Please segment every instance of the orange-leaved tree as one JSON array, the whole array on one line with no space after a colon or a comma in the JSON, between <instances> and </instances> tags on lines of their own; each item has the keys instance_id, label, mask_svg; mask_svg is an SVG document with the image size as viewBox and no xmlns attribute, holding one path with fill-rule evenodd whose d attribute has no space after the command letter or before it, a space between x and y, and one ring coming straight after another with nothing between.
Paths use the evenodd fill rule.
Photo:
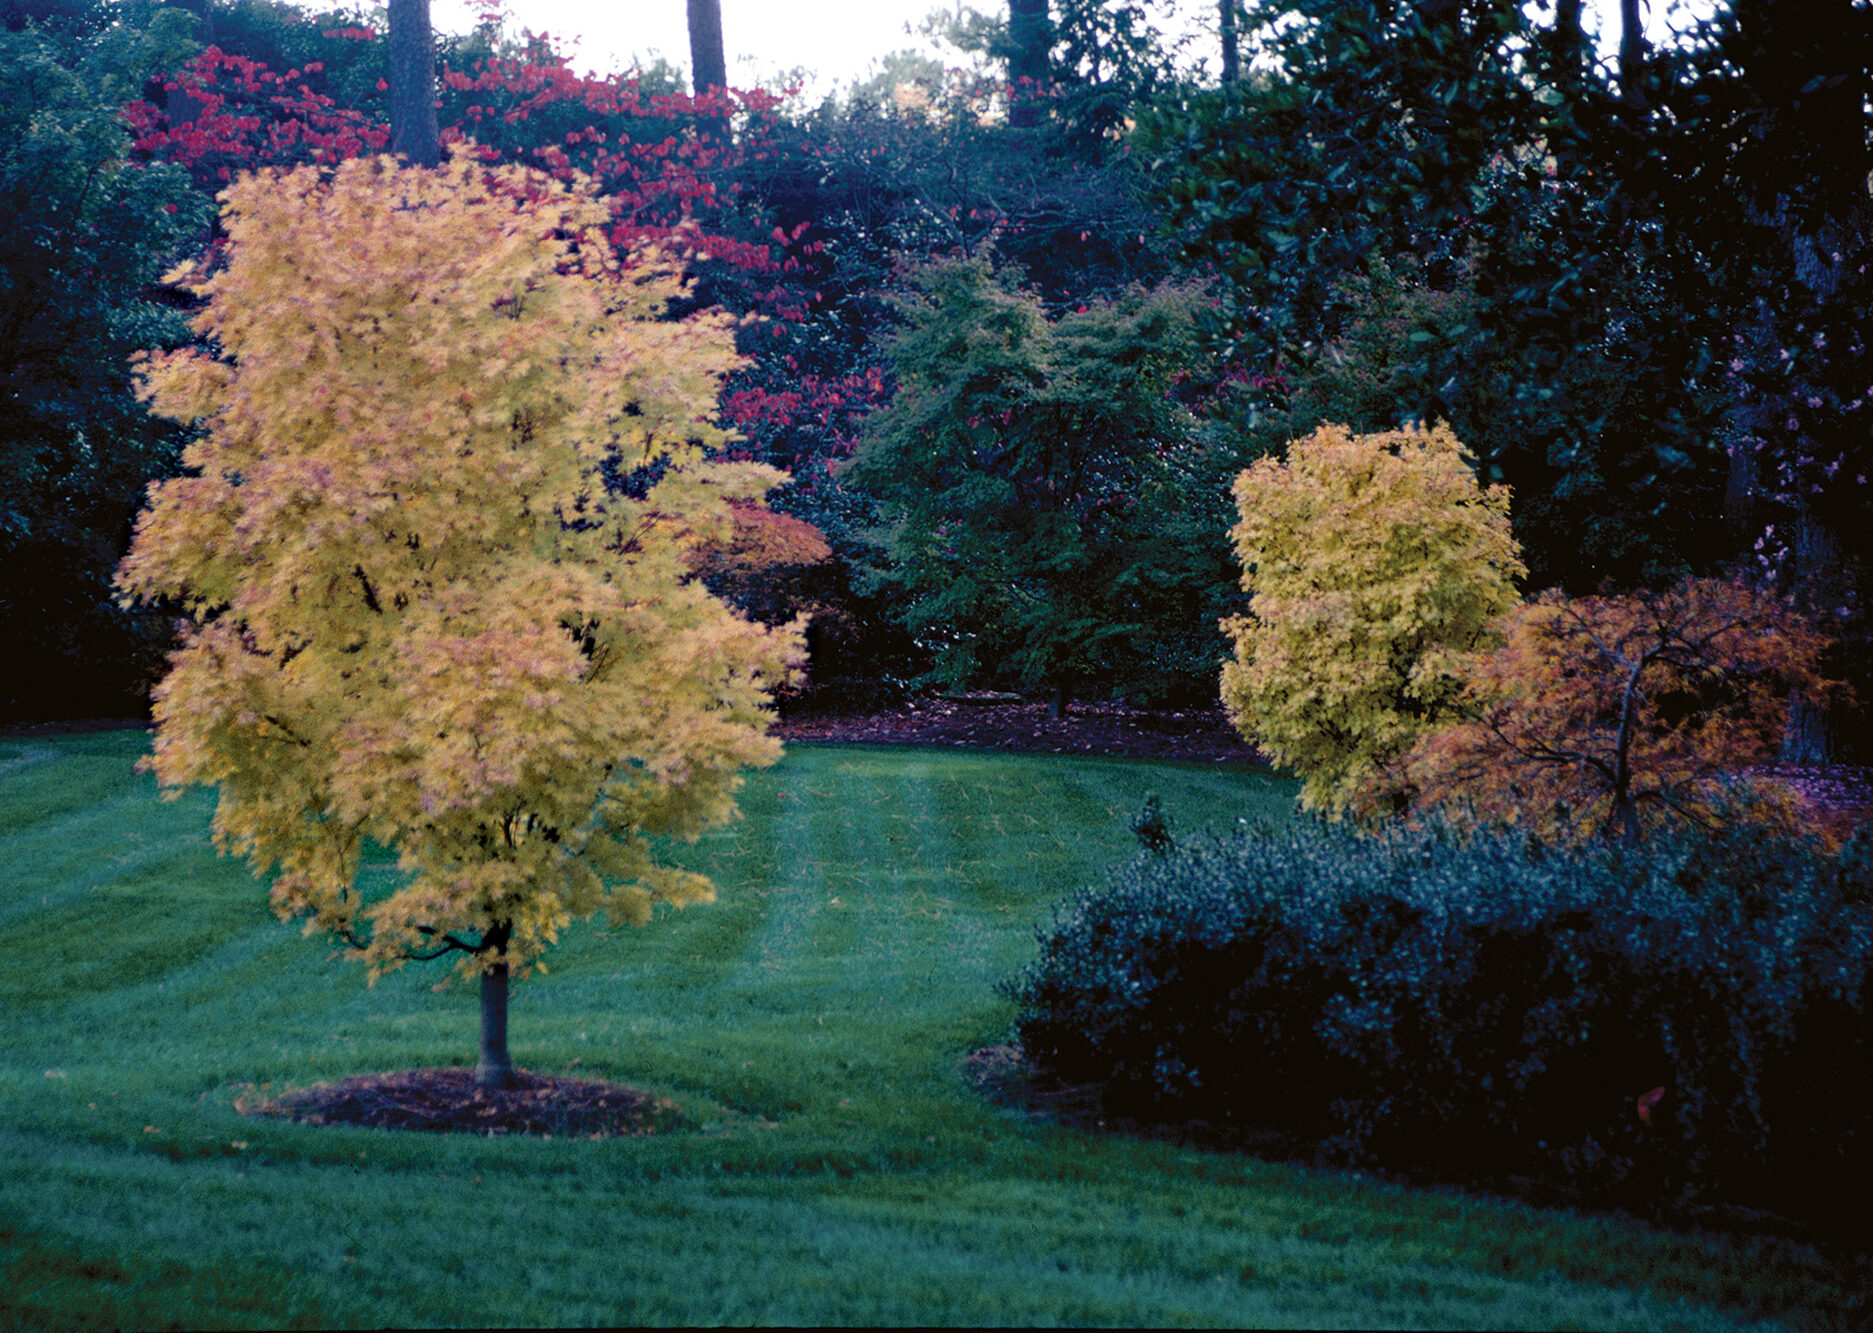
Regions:
<instances>
[{"instance_id":1,"label":"orange-leaved tree","mask_svg":"<svg viewBox=\"0 0 1873 1333\"><path fill-rule=\"evenodd\" d=\"M1627 836L1674 819L1717 821L1737 805L1736 782L1776 757L1791 687L1819 697L1833 688L1818 669L1826 638L1782 599L1723 579L1688 579L1667 590L1568 598L1554 591L1503 616L1501 645L1469 662L1463 704L1470 717L1423 736L1401 766L1417 809L1483 823L1518 824L1550 837ZM1785 795L1766 785L1756 792L1755 814L1782 819L1793 814Z\"/></svg>"},{"instance_id":2,"label":"orange-leaved tree","mask_svg":"<svg viewBox=\"0 0 1873 1333\"><path fill-rule=\"evenodd\" d=\"M656 901L682 905L711 897L707 880L658 862L653 837L692 837L731 818L742 767L772 763L780 748L766 733L768 689L787 678L801 649L797 625L774 631L735 616L689 572L690 551L730 530L730 502L758 499L781 475L764 467L707 462L719 381L736 363L728 321L708 314L668 317L682 280L651 253L620 262L601 232L609 216L588 185L456 157L436 169L404 168L388 157L244 177L224 193L228 263L189 284L206 302L195 323L208 346L148 357L141 373L155 412L202 428L184 458L188 474L153 486L118 581L127 599L174 599L190 620L155 700L154 770L163 785L217 785L216 844L274 876L274 910L340 936L377 976L410 960L450 955L482 985L481 1085L511 1085L506 992L574 918L645 923ZM362 895L356 872L367 839L396 850L408 882L384 896Z\"/></svg>"},{"instance_id":3,"label":"orange-leaved tree","mask_svg":"<svg viewBox=\"0 0 1873 1333\"><path fill-rule=\"evenodd\" d=\"M708 542L691 553L690 567L711 589L750 618L769 624L780 623L804 611L816 614L818 610L805 586L811 571L832 561L833 552L823 532L812 523L753 504L744 503L733 506L733 530L724 538Z\"/></svg>"},{"instance_id":4,"label":"orange-leaved tree","mask_svg":"<svg viewBox=\"0 0 1873 1333\"><path fill-rule=\"evenodd\" d=\"M1427 728L1444 719L1463 682L1453 671L1454 659L1491 641L1493 619L1516 602L1514 581L1525 572L1509 528L1507 487L1482 487L1451 428L1442 424L1361 436L1332 424L1288 445L1285 459L1264 458L1243 472L1233 487L1241 518L1232 533L1251 599L1247 614L1223 622L1236 647L1222 674L1223 701L1245 737L1303 778L1302 805L1338 816L1348 810Z\"/></svg>"}]
</instances>

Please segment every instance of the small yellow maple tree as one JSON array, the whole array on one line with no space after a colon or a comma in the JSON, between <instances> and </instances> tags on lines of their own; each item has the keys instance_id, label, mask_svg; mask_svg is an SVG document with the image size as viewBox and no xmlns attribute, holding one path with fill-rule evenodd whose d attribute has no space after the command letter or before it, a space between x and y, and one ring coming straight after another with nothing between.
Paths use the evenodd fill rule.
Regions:
<instances>
[{"instance_id":1,"label":"small yellow maple tree","mask_svg":"<svg viewBox=\"0 0 1873 1333\"><path fill-rule=\"evenodd\" d=\"M741 770L779 756L765 728L770 688L788 679L802 651L798 624L770 630L735 615L690 572L693 550L732 531L731 502L758 500L782 475L766 467L706 461L720 378L737 364L725 316L666 317L681 276L653 253L616 259L592 185L456 157L436 169L404 168L388 157L244 177L224 193L228 263L188 283L206 302L194 325L209 345L145 358L143 387L156 413L202 426L180 477L154 485L118 579L126 599L175 599L190 621L155 701L154 771L165 786L217 785L216 843L273 878L274 910L342 937L377 975L410 960L451 954L483 984L481 1083L511 1083L505 1036L507 977L526 973L572 919L646 922L656 901L682 905L711 897L707 880L658 862L653 837L691 837L732 817ZM396 850L408 882L371 902L356 887L366 839Z\"/></svg>"},{"instance_id":2,"label":"small yellow maple tree","mask_svg":"<svg viewBox=\"0 0 1873 1333\"><path fill-rule=\"evenodd\" d=\"M1668 590L1571 598L1554 591L1508 612L1499 623L1503 642L1468 663L1462 705L1469 717L1424 735L1400 766L1418 809L1469 822L1521 825L1548 837L1629 836L1676 819L1708 824L1741 812L1778 825L1800 825L1801 817L1785 790L1758 778L1753 792L1737 792L1738 781L1776 757L1792 687L1820 695L1840 687L1823 678L1819 665L1828 640L1781 598L1720 579L1686 579Z\"/></svg>"},{"instance_id":3,"label":"small yellow maple tree","mask_svg":"<svg viewBox=\"0 0 1873 1333\"><path fill-rule=\"evenodd\" d=\"M1292 767L1302 779L1301 804L1338 817L1375 788L1372 780L1446 714L1463 683L1452 667L1459 656L1491 640L1493 619L1516 602L1514 582L1525 572L1509 528L1507 487L1480 485L1460 443L1446 424L1357 436L1344 426L1328 424L1287 447L1285 459L1263 458L1241 473L1233 488L1241 519L1232 532L1250 602L1247 614L1222 622L1236 650L1222 671L1222 697L1237 728L1274 761Z\"/></svg>"}]
</instances>

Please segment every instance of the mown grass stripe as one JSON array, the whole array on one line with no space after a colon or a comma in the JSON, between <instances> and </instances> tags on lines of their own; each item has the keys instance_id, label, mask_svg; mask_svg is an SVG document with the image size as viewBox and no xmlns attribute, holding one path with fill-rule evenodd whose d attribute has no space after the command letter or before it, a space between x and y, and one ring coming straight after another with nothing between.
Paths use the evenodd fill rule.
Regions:
<instances>
[{"instance_id":1,"label":"mown grass stripe","mask_svg":"<svg viewBox=\"0 0 1873 1333\"><path fill-rule=\"evenodd\" d=\"M431 989L441 969L417 966L366 989L359 969L268 916L264 888L206 852L207 801L128 800L111 817L145 841L201 851L139 865L136 882L17 916L9 939L18 967L0 1043L0 1320L83 1327L88 1293L133 1324L264 1327L314 1309L324 1324L1051 1323L1741 1328L1780 1313L1795 1327L1822 1328L1846 1299L1839 1272L1799 1246L1772 1250L1434 1193L1039 1124L983 1103L956 1074L965 1051L1005 1033L1009 1010L990 983L1025 957L1045 906L1132 849L1123 821L1153 788L1185 831L1292 792L1268 776L1153 765L803 748L748 785L745 824L682 853L720 878L721 900L639 930L574 927L543 977L515 987L511 1037L523 1065L625 1079L677 1097L700 1128L647 1140L582 1142L437 1137L249 1120L232 1109L242 1084L283 1086L360 1072L473 1059L474 988ZM86 800L117 801L132 784L138 738L48 740L61 756L18 776L104 855L109 833L81 819ZM35 829L0 826L0 859ZM95 871L80 854L67 863L74 881ZM240 1273L293 1274L257 1288Z\"/></svg>"}]
</instances>

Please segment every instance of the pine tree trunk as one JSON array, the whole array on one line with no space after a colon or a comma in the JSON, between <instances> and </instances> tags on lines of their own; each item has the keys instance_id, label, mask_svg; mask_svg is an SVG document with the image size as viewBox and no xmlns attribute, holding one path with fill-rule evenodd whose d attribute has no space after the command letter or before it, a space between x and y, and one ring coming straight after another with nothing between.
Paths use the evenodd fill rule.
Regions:
<instances>
[{"instance_id":1,"label":"pine tree trunk","mask_svg":"<svg viewBox=\"0 0 1873 1333\"><path fill-rule=\"evenodd\" d=\"M1048 79L1051 41L1047 0L1009 0L1009 34L1012 51L1009 63L1010 128L1033 128L1040 124L1039 98Z\"/></svg>"},{"instance_id":2,"label":"pine tree trunk","mask_svg":"<svg viewBox=\"0 0 1873 1333\"><path fill-rule=\"evenodd\" d=\"M441 160L438 120L435 105L435 73L434 48L428 0L388 0L389 82L392 152L412 166L435 167Z\"/></svg>"},{"instance_id":3,"label":"pine tree trunk","mask_svg":"<svg viewBox=\"0 0 1873 1333\"><path fill-rule=\"evenodd\" d=\"M1219 0L1221 55L1221 82L1225 87L1240 81L1238 16L1237 11L1239 0Z\"/></svg>"},{"instance_id":4,"label":"pine tree trunk","mask_svg":"<svg viewBox=\"0 0 1873 1333\"><path fill-rule=\"evenodd\" d=\"M1621 100L1636 111L1643 111L1649 106L1645 88L1645 70L1647 46L1642 25L1640 0L1620 0L1621 30L1619 48L1619 78Z\"/></svg>"},{"instance_id":5,"label":"pine tree trunk","mask_svg":"<svg viewBox=\"0 0 1873 1333\"><path fill-rule=\"evenodd\" d=\"M1583 86L1586 79L1588 44L1582 21L1582 0L1557 0L1554 25L1550 38L1551 60L1554 80L1570 113L1577 109L1583 94ZM1572 145L1551 145L1551 151L1560 148L1559 157L1568 155Z\"/></svg>"},{"instance_id":6,"label":"pine tree trunk","mask_svg":"<svg viewBox=\"0 0 1873 1333\"><path fill-rule=\"evenodd\" d=\"M509 985L509 970L504 962L490 968L482 974L480 989L480 1050L475 1072L476 1087L492 1089L506 1089L518 1086L516 1071L508 1050L507 1025ZM510 932L506 926L489 931L483 944L497 952L505 948Z\"/></svg>"},{"instance_id":7,"label":"pine tree trunk","mask_svg":"<svg viewBox=\"0 0 1873 1333\"><path fill-rule=\"evenodd\" d=\"M725 88L727 84L725 52L722 27L720 0L688 0L687 10L692 69L692 83L695 94L700 96L712 88Z\"/></svg>"},{"instance_id":8,"label":"pine tree trunk","mask_svg":"<svg viewBox=\"0 0 1873 1333\"><path fill-rule=\"evenodd\" d=\"M196 122L206 110L206 105L192 96L184 89L172 87L164 91L164 109L169 127L173 129ZM194 15L196 19L194 38L202 47L213 46L216 42L212 8L208 0L177 0L176 6Z\"/></svg>"}]
</instances>

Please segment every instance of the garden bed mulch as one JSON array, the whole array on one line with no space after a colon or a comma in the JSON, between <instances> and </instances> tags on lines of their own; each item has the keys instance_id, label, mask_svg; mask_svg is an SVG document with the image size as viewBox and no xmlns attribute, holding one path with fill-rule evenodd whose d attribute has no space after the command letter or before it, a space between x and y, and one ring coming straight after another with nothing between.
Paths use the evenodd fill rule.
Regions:
<instances>
[{"instance_id":1,"label":"garden bed mulch","mask_svg":"<svg viewBox=\"0 0 1873 1333\"><path fill-rule=\"evenodd\" d=\"M1263 763L1261 756L1233 729L1221 708L1149 711L1114 703L1074 703L1063 717L1054 717L1045 703L1007 702L1002 696L982 696L981 701L934 697L914 699L895 709L864 714L782 717L773 732L785 741L881 744L990 749L1006 753L1117 756L1198 763Z\"/></svg>"},{"instance_id":2,"label":"garden bed mulch","mask_svg":"<svg viewBox=\"0 0 1873 1333\"><path fill-rule=\"evenodd\" d=\"M250 1093L236 1100L236 1109L248 1115L286 1118L313 1125L339 1124L375 1128L410 1129L494 1136L510 1134L592 1138L641 1137L684 1127L687 1121L673 1102L621 1084L518 1071L519 1087L507 1091L476 1088L471 1069L438 1068L358 1076L290 1091L269 1099Z\"/></svg>"},{"instance_id":3,"label":"garden bed mulch","mask_svg":"<svg viewBox=\"0 0 1873 1333\"><path fill-rule=\"evenodd\" d=\"M1169 711L1139 710L1115 703L1075 704L1064 717L1054 718L1045 704L990 702L1003 696L987 696L979 703L928 697L912 700L897 709L863 714L783 717L772 730L785 741L990 749L1006 753L1102 755L1197 763L1267 764L1263 756L1240 736L1220 707ZM1773 766L1758 771L1786 783L1801 799L1823 812L1826 824L1840 837L1873 817L1873 767L1841 765L1814 767Z\"/></svg>"}]
</instances>

